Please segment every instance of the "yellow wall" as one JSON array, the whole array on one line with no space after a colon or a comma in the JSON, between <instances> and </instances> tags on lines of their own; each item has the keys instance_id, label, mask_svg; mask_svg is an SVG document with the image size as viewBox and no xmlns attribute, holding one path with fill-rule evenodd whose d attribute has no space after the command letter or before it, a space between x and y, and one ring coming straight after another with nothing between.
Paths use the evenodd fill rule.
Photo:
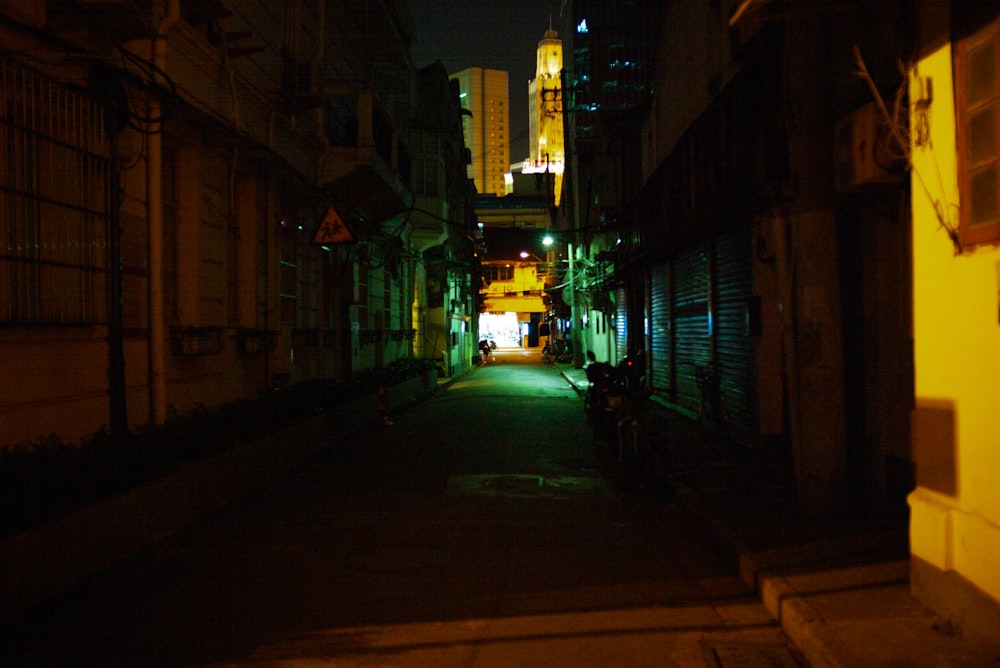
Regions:
<instances>
[{"instance_id":1,"label":"yellow wall","mask_svg":"<svg viewBox=\"0 0 1000 668\"><path fill-rule=\"evenodd\" d=\"M913 164L912 180L913 230L914 351L916 403L913 427L913 442L918 486L911 496L911 553L943 571L953 570L995 599L1000 601L1000 571L995 560L1000 548L1000 407L1000 252L994 246L966 249L958 255L935 211L943 212L947 226L957 225L959 201L956 164L956 140L950 44L920 61L911 73L910 87ZM918 130L924 122L930 126L930 141L921 141ZM919 100L930 100L928 113L921 114Z\"/></svg>"}]
</instances>

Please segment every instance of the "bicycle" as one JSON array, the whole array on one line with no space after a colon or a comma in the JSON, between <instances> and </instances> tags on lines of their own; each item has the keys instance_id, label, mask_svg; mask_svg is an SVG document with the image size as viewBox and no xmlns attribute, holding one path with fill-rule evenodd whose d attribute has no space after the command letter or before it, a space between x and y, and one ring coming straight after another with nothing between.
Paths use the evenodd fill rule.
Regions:
<instances>
[{"instance_id":1,"label":"bicycle","mask_svg":"<svg viewBox=\"0 0 1000 668\"><path fill-rule=\"evenodd\" d=\"M568 363L572 361L572 350L571 343L561 339L557 339L548 343L543 347L542 356L543 363L550 364L555 362Z\"/></svg>"}]
</instances>

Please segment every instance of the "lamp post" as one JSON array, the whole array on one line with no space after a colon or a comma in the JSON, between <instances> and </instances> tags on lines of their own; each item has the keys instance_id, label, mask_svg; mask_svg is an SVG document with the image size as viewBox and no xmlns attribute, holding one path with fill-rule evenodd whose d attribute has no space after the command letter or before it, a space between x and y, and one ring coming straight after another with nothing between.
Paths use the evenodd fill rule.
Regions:
<instances>
[{"instance_id":1,"label":"lamp post","mask_svg":"<svg viewBox=\"0 0 1000 668\"><path fill-rule=\"evenodd\" d=\"M572 342L572 356L574 368L582 368L584 364L584 340L582 328L582 320L579 310L579 302L577 298L577 283L575 275L575 256L577 248L571 240L568 244L568 271L569 277L567 286L570 291L570 310Z\"/></svg>"},{"instance_id":2,"label":"lamp post","mask_svg":"<svg viewBox=\"0 0 1000 668\"><path fill-rule=\"evenodd\" d=\"M553 278L558 274L554 271L555 263L555 259L554 252L552 248L557 239L550 233L546 233L542 241L543 246L546 250L546 258L550 271L546 280L547 285L551 285ZM545 313L546 319L547 343L551 344L553 333L553 324L550 315L551 308L547 308Z\"/></svg>"}]
</instances>

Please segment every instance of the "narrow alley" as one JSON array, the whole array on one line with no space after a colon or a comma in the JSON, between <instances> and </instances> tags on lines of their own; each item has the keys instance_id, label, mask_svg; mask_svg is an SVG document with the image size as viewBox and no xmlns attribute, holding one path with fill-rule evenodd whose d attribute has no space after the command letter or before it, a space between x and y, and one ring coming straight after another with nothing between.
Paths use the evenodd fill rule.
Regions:
<instances>
[{"instance_id":1,"label":"narrow alley","mask_svg":"<svg viewBox=\"0 0 1000 668\"><path fill-rule=\"evenodd\" d=\"M392 417L393 424L344 439L333 421L323 429L324 447L308 464L283 480L90 581L30 616L4 641L4 665L137 665L649 666L805 665L803 660L757 597L696 533L682 507L658 497L634 495L609 482L594 451L578 394L555 367L541 364L538 353L500 349L492 362L448 384L430 399Z\"/></svg>"}]
</instances>

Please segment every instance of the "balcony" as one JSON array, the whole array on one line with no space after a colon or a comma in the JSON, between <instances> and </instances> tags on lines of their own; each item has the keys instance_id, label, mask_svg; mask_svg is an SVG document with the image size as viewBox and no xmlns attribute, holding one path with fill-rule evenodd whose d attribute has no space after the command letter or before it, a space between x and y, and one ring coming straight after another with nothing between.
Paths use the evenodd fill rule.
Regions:
<instances>
[{"instance_id":1,"label":"balcony","mask_svg":"<svg viewBox=\"0 0 1000 668\"><path fill-rule=\"evenodd\" d=\"M278 334L277 330L251 329L243 329L238 332L239 349L242 354L251 355L262 354L272 352L276 349Z\"/></svg>"},{"instance_id":2,"label":"balcony","mask_svg":"<svg viewBox=\"0 0 1000 668\"><path fill-rule=\"evenodd\" d=\"M410 209L413 204L413 196L399 176L399 148L396 130L392 121L378 103L372 90L364 86L354 88L348 87L325 92L326 134L330 145L320 158L318 168L318 182L333 199L339 211L372 225L381 225Z\"/></svg>"},{"instance_id":3,"label":"balcony","mask_svg":"<svg viewBox=\"0 0 1000 668\"><path fill-rule=\"evenodd\" d=\"M418 197L415 202L413 212L410 219L412 228L411 241L414 248L421 252L445 242L449 236L448 223L449 207L446 201L438 197Z\"/></svg>"},{"instance_id":4,"label":"balcony","mask_svg":"<svg viewBox=\"0 0 1000 668\"><path fill-rule=\"evenodd\" d=\"M224 329L217 327L183 327L181 328L171 328L170 333L171 348L174 355L184 357L216 355L222 353L223 347Z\"/></svg>"},{"instance_id":5,"label":"balcony","mask_svg":"<svg viewBox=\"0 0 1000 668\"><path fill-rule=\"evenodd\" d=\"M492 293L484 296L484 310L490 312L545 313L548 309L545 302L545 291L530 291L503 293Z\"/></svg>"}]
</instances>

